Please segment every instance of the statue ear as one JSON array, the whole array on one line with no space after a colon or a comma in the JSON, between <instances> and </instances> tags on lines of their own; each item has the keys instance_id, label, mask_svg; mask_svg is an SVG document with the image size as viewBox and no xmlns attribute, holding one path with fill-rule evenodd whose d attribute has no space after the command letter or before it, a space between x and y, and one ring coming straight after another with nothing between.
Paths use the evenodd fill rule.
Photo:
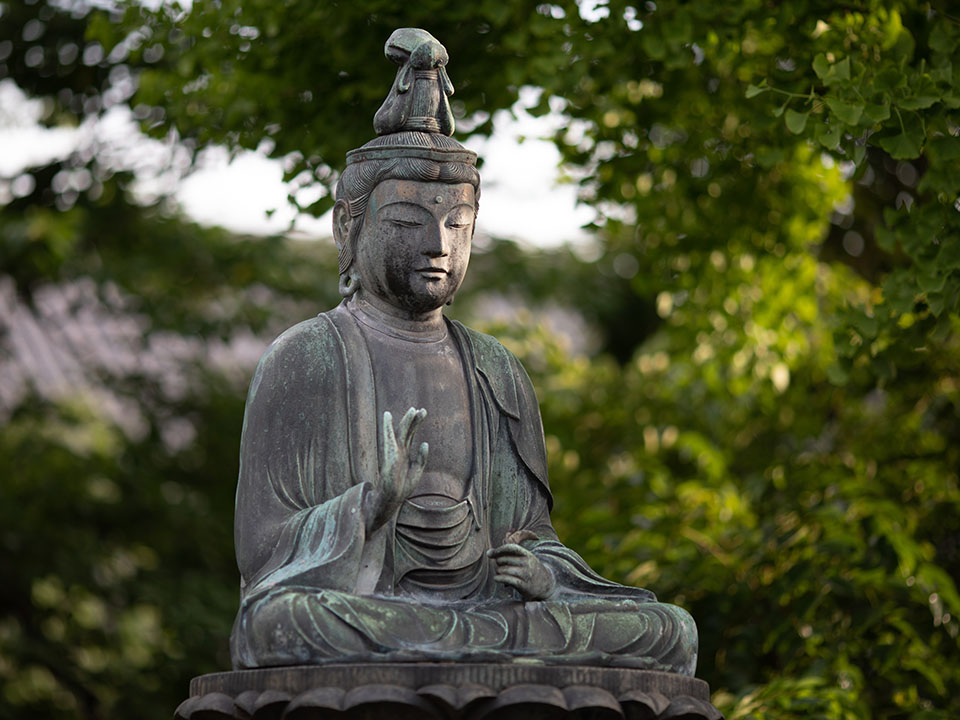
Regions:
<instances>
[{"instance_id":1,"label":"statue ear","mask_svg":"<svg viewBox=\"0 0 960 720\"><path fill-rule=\"evenodd\" d=\"M351 216L349 204L346 200L340 199L335 204L333 210L333 230L334 238L338 251L339 274L343 277L352 264L354 253L352 232L354 220Z\"/></svg>"},{"instance_id":2,"label":"statue ear","mask_svg":"<svg viewBox=\"0 0 960 720\"><path fill-rule=\"evenodd\" d=\"M348 201L341 199L336 201L333 210L333 229L334 239L338 247L341 248L347 244L349 237L349 233L352 223L352 219L350 215Z\"/></svg>"}]
</instances>

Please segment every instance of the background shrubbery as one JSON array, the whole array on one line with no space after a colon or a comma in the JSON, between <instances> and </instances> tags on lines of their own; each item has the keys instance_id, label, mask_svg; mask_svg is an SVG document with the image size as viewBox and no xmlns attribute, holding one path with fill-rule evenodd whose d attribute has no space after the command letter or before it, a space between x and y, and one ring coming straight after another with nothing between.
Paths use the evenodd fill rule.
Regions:
<instances>
[{"instance_id":1,"label":"background shrubbery","mask_svg":"<svg viewBox=\"0 0 960 720\"><path fill-rule=\"evenodd\" d=\"M542 402L559 535L609 578L645 586L692 611L701 629L700 676L712 683L715 703L732 718L954 718L960 715L959 577L960 573L960 212L960 20L946 2L690 2L654 4L421 0L398 11L396 2L196 1L191 12L91 9L83 1L0 2L0 78L41 102L44 125L91 127L91 140L69 156L0 182L0 558L0 718L170 717L193 675L227 668L226 642L238 595L232 552L232 502L244 389L258 352L282 328L336 303L335 261L328 243L237 236L185 222L159 193L134 195L132 165L93 129L114 111L129 106L147 134L165 140L172 172L189 166L204 147L255 148L284 159L292 186L319 185L306 212L322 214L346 150L363 143L394 70L381 56L383 41L396 26L424 26L448 46L461 126L489 134L492 112L513 106L521 87L540 88L533 114L555 110L569 119L554 139L583 202L596 209L594 258L568 250L530 250L495 237L478 249L454 314L501 337L526 363Z\"/></svg>"}]
</instances>

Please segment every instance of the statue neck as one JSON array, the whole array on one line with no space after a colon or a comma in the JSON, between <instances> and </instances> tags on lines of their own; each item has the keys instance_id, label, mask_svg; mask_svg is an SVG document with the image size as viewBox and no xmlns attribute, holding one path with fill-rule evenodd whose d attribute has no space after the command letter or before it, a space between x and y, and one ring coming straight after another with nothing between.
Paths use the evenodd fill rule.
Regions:
<instances>
[{"instance_id":1,"label":"statue neck","mask_svg":"<svg viewBox=\"0 0 960 720\"><path fill-rule=\"evenodd\" d=\"M383 333L404 339L422 342L436 341L446 336L447 330L441 307L426 313L412 313L393 306L372 294L364 292L362 287L350 301L349 305L352 312L364 325Z\"/></svg>"}]
</instances>

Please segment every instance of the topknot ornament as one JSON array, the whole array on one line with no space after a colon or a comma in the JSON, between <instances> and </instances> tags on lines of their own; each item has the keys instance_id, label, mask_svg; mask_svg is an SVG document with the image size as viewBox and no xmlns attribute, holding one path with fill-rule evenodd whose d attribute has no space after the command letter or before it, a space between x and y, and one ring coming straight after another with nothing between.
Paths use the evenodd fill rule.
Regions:
<instances>
[{"instance_id":1,"label":"topknot ornament","mask_svg":"<svg viewBox=\"0 0 960 720\"><path fill-rule=\"evenodd\" d=\"M407 131L417 131L452 136L455 128L455 123L448 99L454 92L454 87L445 69L449 56L443 45L427 31L416 28L402 28L394 31L387 40L384 50L386 57L400 66L390 92L374 118L374 129L379 136Z\"/></svg>"}]
</instances>

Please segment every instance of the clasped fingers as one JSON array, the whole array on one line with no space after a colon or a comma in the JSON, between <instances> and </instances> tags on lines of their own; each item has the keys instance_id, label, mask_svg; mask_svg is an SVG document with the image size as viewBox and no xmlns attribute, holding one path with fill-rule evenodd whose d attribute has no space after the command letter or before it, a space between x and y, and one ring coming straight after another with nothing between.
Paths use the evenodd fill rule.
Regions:
<instances>
[{"instance_id":1,"label":"clasped fingers","mask_svg":"<svg viewBox=\"0 0 960 720\"><path fill-rule=\"evenodd\" d=\"M542 600L550 596L555 588L555 582L552 572L530 551L515 543L509 543L487 551L487 556L495 561L495 581L514 588L527 600Z\"/></svg>"}]
</instances>

